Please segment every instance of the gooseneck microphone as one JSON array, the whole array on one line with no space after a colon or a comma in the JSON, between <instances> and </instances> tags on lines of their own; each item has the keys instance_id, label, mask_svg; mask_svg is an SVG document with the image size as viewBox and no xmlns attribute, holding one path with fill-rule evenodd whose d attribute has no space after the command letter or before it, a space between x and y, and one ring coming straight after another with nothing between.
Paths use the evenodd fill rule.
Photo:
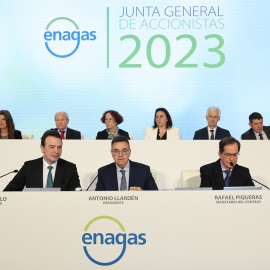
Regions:
<instances>
[{"instance_id":1,"label":"gooseneck microphone","mask_svg":"<svg viewBox=\"0 0 270 270\"><path fill-rule=\"evenodd\" d=\"M0 177L1 178L9 174L13 173L17 173L18 171L19 170L15 170L13 171L12 171L8 173L1 176Z\"/></svg>"},{"instance_id":2,"label":"gooseneck microphone","mask_svg":"<svg viewBox=\"0 0 270 270\"><path fill-rule=\"evenodd\" d=\"M236 170L236 171L249 178L253 181L261 185L262 186L267 187L265 188L269 189L267 186L254 179L248 175L244 173L237 169ZM233 167L236 165L232 163L234 162L230 162L230 165Z\"/></svg>"},{"instance_id":3,"label":"gooseneck microphone","mask_svg":"<svg viewBox=\"0 0 270 270\"><path fill-rule=\"evenodd\" d=\"M107 165L103 167L102 167L96 176L90 184L86 190L87 192L88 190L92 185L96 179L99 175L102 170L106 168L107 168L108 165Z\"/></svg>"}]
</instances>

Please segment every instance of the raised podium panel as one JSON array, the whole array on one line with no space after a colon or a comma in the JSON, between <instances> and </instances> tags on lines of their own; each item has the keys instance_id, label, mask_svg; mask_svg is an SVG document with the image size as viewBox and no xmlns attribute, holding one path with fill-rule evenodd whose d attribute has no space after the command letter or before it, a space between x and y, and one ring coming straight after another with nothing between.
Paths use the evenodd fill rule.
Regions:
<instances>
[{"instance_id":1,"label":"raised podium panel","mask_svg":"<svg viewBox=\"0 0 270 270\"><path fill-rule=\"evenodd\" d=\"M270 192L262 191L183 191L116 192L0 192L0 209L1 269L26 269L30 270L43 269L105 269L99 264L107 264L108 269L192 269L214 269L253 269L268 270L270 266L269 256L270 200ZM100 243L103 236L103 244ZM90 260L88 254L94 261Z\"/></svg>"}]
</instances>

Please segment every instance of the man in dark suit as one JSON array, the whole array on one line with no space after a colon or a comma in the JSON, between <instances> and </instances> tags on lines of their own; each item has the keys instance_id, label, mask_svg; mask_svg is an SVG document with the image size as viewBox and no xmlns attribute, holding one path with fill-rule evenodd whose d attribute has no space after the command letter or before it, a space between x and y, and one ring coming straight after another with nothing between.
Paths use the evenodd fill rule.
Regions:
<instances>
[{"instance_id":1,"label":"man in dark suit","mask_svg":"<svg viewBox=\"0 0 270 270\"><path fill-rule=\"evenodd\" d=\"M62 140L60 135L57 131L47 130L43 135L41 139L41 144L40 148L44 155L40 158L33 160L25 162L23 166L17 174L11 181L3 191L22 191L24 187L29 188L52 188L60 187L62 191L73 191L77 188L80 188L80 182L77 170L76 165L60 158L62 151Z\"/></svg>"},{"instance_id":2,"label":"man in dark suit","mask_svg":"<svg viewBox=\"0 0 270 270\"><path fill-rule=\"evenodd\" d=\"M51 130L55 130L59 132L63 140L64 139L81 139L81 134L80 132L67 127L67 126L69 122L69 117L67 113L65 112L59 112L55 114L55 119L56 127L58 127Z\"/></svg>"},{"instance_id":3,"label":"man in dark suit","mask_svg":"<svg viewBox=\"0 0 270 270\"><path fill-rule=\"evenodd\" d=\"M209 107L206 114L206 119L208 123L208 126L199 130L195 132L193 140L218 140L222 139L226 137L230 137L231 136L229 131L225 129L223 129L217 126L217 123L220 119L221 110L217 107Z\"/></svg>"},{"instance_id":4,"label":"man in dark suit","mask_svg":"<svg viewBox=\"0 0 270 270\"><path fill-rule=\"evenodd\" d=\"M127 137L123 136L116 136L112 141L111 146L111 150L112 156L115 162L103 167L98 170L98 180L96 188L96 191L100 191L109 190L113 191L124 190L131 190L135 191L148 190L159 190L152 175L150 171L150 167L140 163L134 162L129 159L131 152L129 142Z\"/></svg>"},{"instance_id":5,"label":"man in dark suit","mask_svg":"<svg viewBox=\"0 0 270 270\"><path fill-rule=\"evenodd\" d=\"M249 117L249 125L251 128L246 132L241 135L241 139L244 140L269 140L270 138L270 127L264 126L263 125L263 118L261 114L257 112L253 112Z\"/></svg>"},{"instance_id":6,"label":"man in dark suit","mask_svg":"<svg viewBox=\"0 0 270 270\"><path fill-rule=\"evenodd\" d=\"M240 142L232 137L228 137L223 139L219 143L219 157L220 159L215 162L205 165L200 168L201 178L201 183L200 187L211 187L215 190L222 190L226 186L255 186L251 178L248 168L238 165L237 161L240 149Z\"/></svg>"}]
</instances>

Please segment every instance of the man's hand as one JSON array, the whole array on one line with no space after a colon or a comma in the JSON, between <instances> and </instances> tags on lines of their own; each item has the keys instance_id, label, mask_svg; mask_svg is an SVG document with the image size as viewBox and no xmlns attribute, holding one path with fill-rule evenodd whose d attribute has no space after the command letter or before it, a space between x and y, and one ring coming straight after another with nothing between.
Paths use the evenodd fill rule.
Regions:
<instances>
[{"instance_id":1,"label":"man's hand","mask_svg":"<svg viewBox=\"0 0 270 270\"><path fill-rule=\"evenodd\" d=\"M130 187L130 191L141 191L144 190L140 187Z\"/></svg>"}]
</instances>

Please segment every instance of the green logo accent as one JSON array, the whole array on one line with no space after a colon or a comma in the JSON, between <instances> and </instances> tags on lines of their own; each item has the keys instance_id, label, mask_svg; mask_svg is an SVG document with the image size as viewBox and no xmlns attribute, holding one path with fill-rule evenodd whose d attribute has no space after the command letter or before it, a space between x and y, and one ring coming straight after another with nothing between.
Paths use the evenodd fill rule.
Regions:
<instances>
[{"instance_id":1,"label":"green logo accent","mask_svg":"<svg viewBox=\"0 0 270 270\"><path fill-rule=\"evenodd\" d=\"M72 23L73 23L77 30L79 30L79 28L77 24L72 20L70 18L64 17L60 17L56 18L49 23L46 28L46 30L48 30L51 24L58 20L66 20Z\"/></svg>"},{"instance_id":2,"label":"green logo accent","mask_svg":"<svg viewBox=\"0 0 270 270\"><path fill-rule=\"evenodd\" d=\"M97 217L91 220L86 226L84 230L85 231L87 231L91 224L98 220L103 219L108 219L113 221L117 223L123 232L124 230L125 232L124 226L116 219L110 216L100 216L98 217Z\"/></svg>"}]
</instances>

